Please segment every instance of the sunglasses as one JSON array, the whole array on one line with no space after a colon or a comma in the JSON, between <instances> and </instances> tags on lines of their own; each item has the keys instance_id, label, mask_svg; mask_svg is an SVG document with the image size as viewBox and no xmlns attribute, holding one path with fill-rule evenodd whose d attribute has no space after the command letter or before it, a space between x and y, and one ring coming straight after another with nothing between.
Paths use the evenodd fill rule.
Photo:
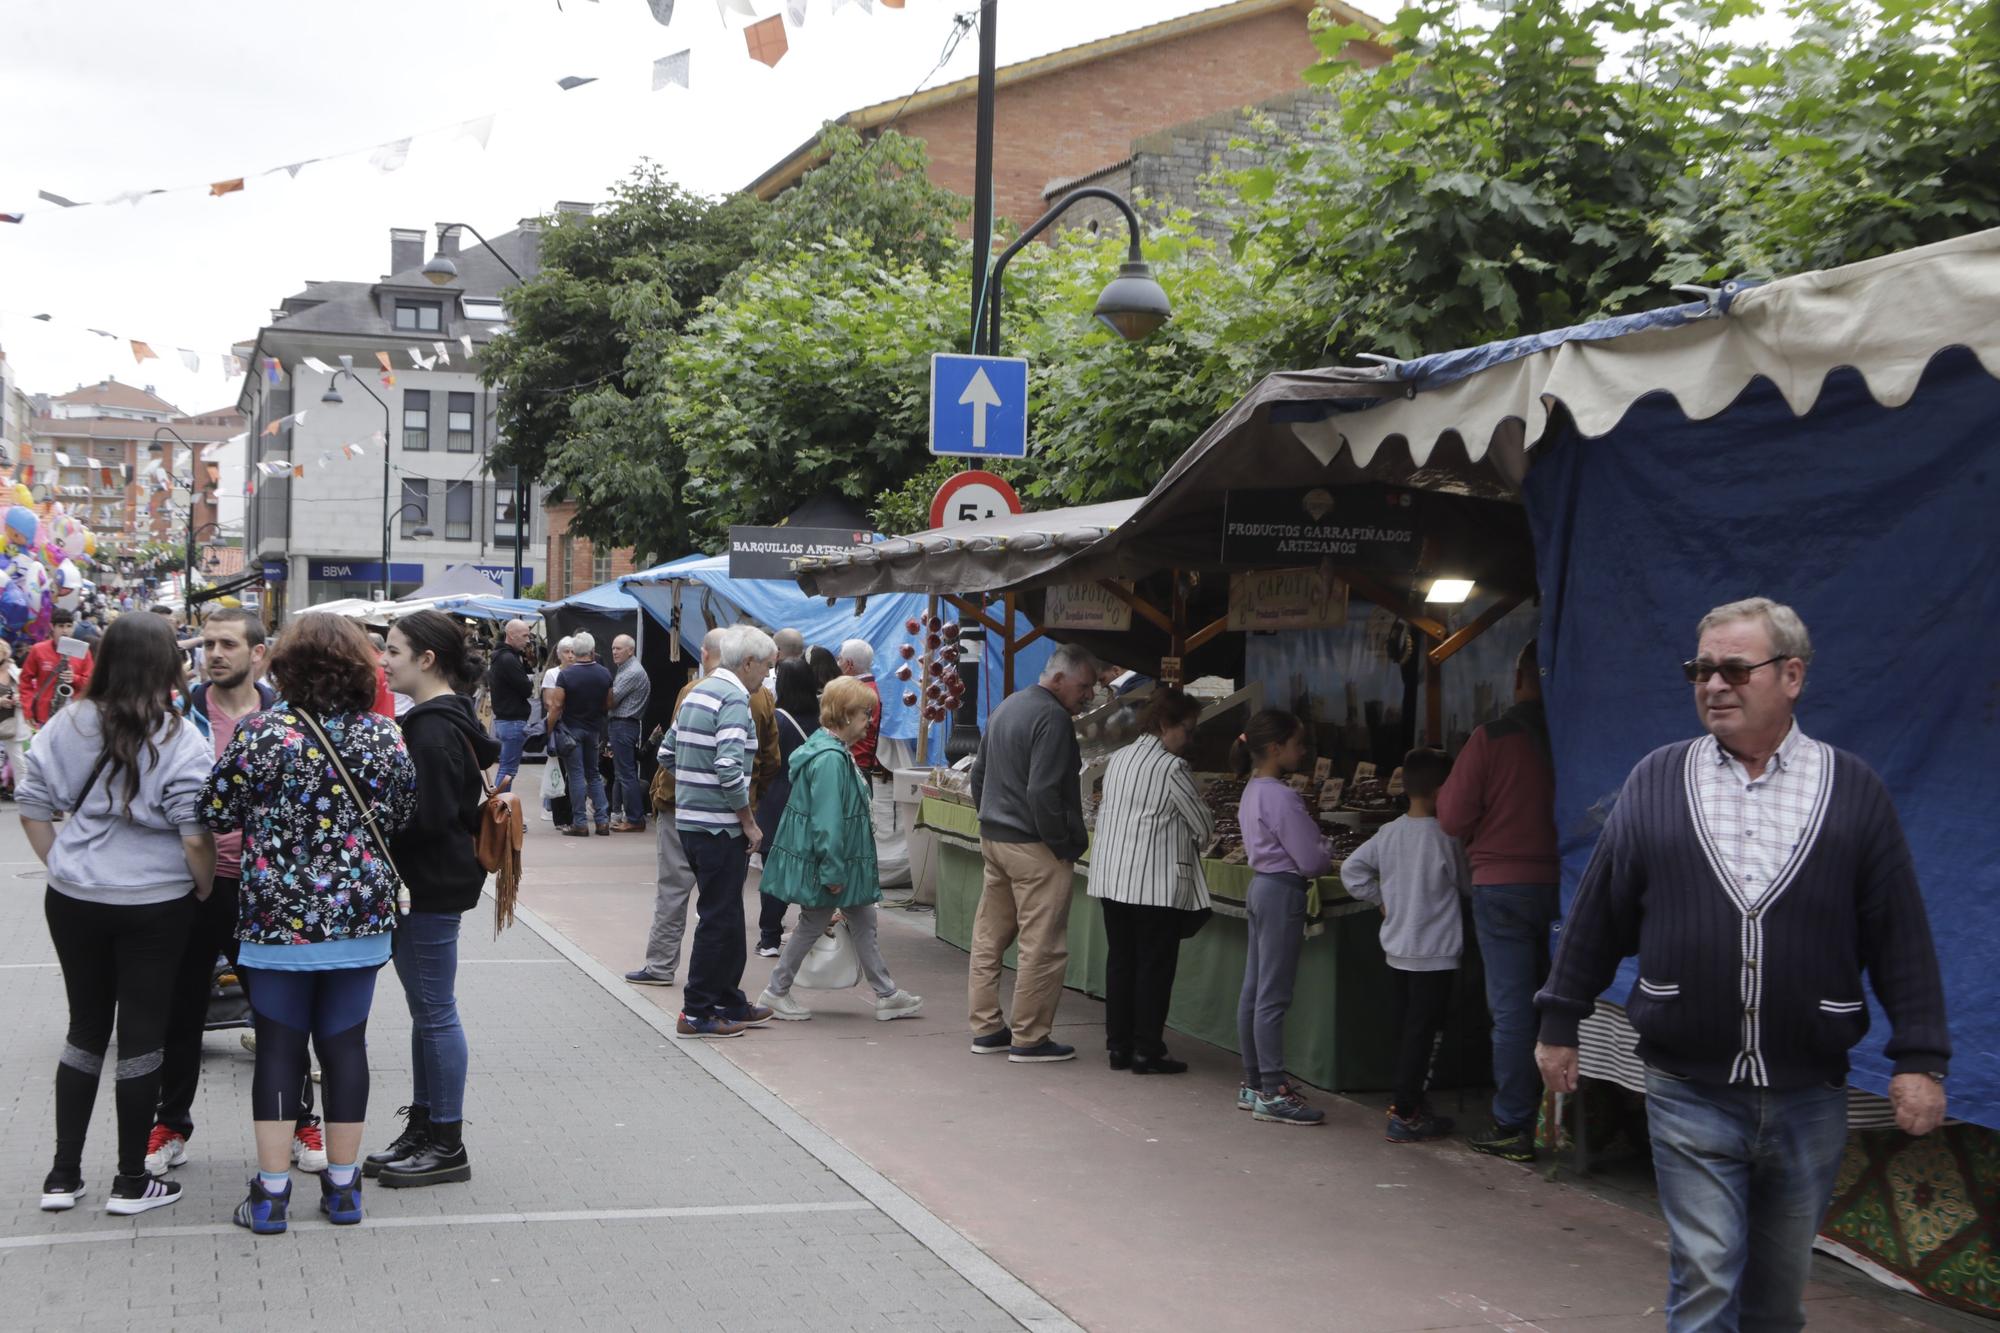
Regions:
<instances>
[{"instance_id":1,"label":"sunglasses","mask_svg":"<svg viewBox=\"0 0 2000 1333\"><path fill-rule=\"evenodd\" d=\"M1752 664L1737 662L1714 663L1700 659L1684 661L1682 667L1686 679L1692 683L1705 683L1719 673L1730 686L1741 686L1747 683L1753 673L1762 667L1790 659L1794 655L1777 655L1764 661Z\"/></svg>"}]
</instances>

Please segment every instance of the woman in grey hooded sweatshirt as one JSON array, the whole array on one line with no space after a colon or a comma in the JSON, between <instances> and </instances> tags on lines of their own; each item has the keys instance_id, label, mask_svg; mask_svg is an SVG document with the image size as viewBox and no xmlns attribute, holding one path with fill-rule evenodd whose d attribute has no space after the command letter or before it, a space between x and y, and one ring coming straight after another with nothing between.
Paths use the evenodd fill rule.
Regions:
<instances>
[{"instance_id":1,"label":"woman in grey hooded sweatshirt","mask_svg":"<svg viewBox=\"0 0 2000 1333\"><path fill-rule=\"evenodd\" d=\"M68 995L69 1024L55 1082L56 1150L40 1203L45 1210L70 1209L85 1190L80 1159L106 1052L116 1022L119 1058L115 1069L119 1165L105 1207L114 1214L133 1214L174 1203L181 1186L145 1175L146 1142L160 1091L164 1039L175 975L197 905L213 887L214 842L198 813L212 761L211 745L174 709L174 692L185 684L182 657L170 622L154 615L124 615L105 631L87 693L56 714L36 737L17 792L23 829L48 870L45 913Z\"/></svg>"}]
</instances>

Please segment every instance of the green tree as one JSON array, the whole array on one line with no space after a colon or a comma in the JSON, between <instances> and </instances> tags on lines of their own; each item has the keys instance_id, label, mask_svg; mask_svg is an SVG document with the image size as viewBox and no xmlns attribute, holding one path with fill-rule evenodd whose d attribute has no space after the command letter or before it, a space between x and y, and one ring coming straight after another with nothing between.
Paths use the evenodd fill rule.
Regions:
<instances>
[{"instance_id":1,"label":"green tree","mask_svg":"<svg viewBox=\"0 0 2000 1333\"><path fill-rule=\"evenodd\" d=\"M828 121L823 127L818 145L828 159L776 199L757 225L755 243L757 260L785 262L802 246L834 234L867 241L883 260L895 265L915 263L934 273L964 261L956 227L970 214L970 201L931 182L926 144L888 128L867 142L852 128Z\"/></svg>"}]
</instances>

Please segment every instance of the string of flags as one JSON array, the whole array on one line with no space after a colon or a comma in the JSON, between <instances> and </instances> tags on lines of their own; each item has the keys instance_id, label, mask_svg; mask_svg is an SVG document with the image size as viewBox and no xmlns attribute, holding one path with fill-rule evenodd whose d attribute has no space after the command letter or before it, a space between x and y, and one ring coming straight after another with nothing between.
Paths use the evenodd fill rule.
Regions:
<instances>
[{"instance_id":1,"label":"string of flags","mask_svg":"<svg viewBox=\"0 0 2000 1333\"><path fill-rule=\"evenodd\" d=\"M254 180L283 172L292 180L307 166L365 155L371 166L385 174L403 169L417 140L471 138L484 150L499 112L490 112L437 129L414 133L362 148L291 161L257 172L186 186L124 190L102 199L76 199L45 188L37 191L37 199L60 211L122 203L135 206L154 196L200 191L212 199L245 193ZM754 0L717 0L718 17L727 28L731 16L752 20L741 29L749 57L774 68L790 49L787 28L803 30L812 0L781 0L782 9L760 19ZM651 62L652 91L674 87L691 89L692 47L657 58ZM853 5L870 16L878 2L883 9L902 10L906 0L824 0L836 14ZM556 88L566 93L601 81L598 75L570 74L556 80ZM672 24L676 0L647 0L653 17L664 27ZM27 218L28 209L0 210L0 223L22 224ZM134 356L141 361L156 355L146 344L134 342Z\"/></svg>"}]
</instances>

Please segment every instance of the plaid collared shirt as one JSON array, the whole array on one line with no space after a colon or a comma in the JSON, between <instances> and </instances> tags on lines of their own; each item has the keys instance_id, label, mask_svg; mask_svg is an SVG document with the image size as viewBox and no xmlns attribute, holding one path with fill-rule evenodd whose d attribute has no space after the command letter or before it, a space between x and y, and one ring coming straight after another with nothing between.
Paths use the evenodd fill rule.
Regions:
<instances>
[{"instance_id":1,"label":"plaid collared shirt","mask_svg":"<svg viewBox=\"0 0 2000 1333\"><path fill-rule=\"evenodd\" d=\"M1699 742L1708 749L1694 766L1703 822L1722 868L1727 870L1743 898L1753 905L1760 901L1783 872L1809 827L1827 759L1822 745L1807 738L1795 722L1761 777L1750 778L1746 767L1712 737Z\"/></svg>"}]
</instances>

